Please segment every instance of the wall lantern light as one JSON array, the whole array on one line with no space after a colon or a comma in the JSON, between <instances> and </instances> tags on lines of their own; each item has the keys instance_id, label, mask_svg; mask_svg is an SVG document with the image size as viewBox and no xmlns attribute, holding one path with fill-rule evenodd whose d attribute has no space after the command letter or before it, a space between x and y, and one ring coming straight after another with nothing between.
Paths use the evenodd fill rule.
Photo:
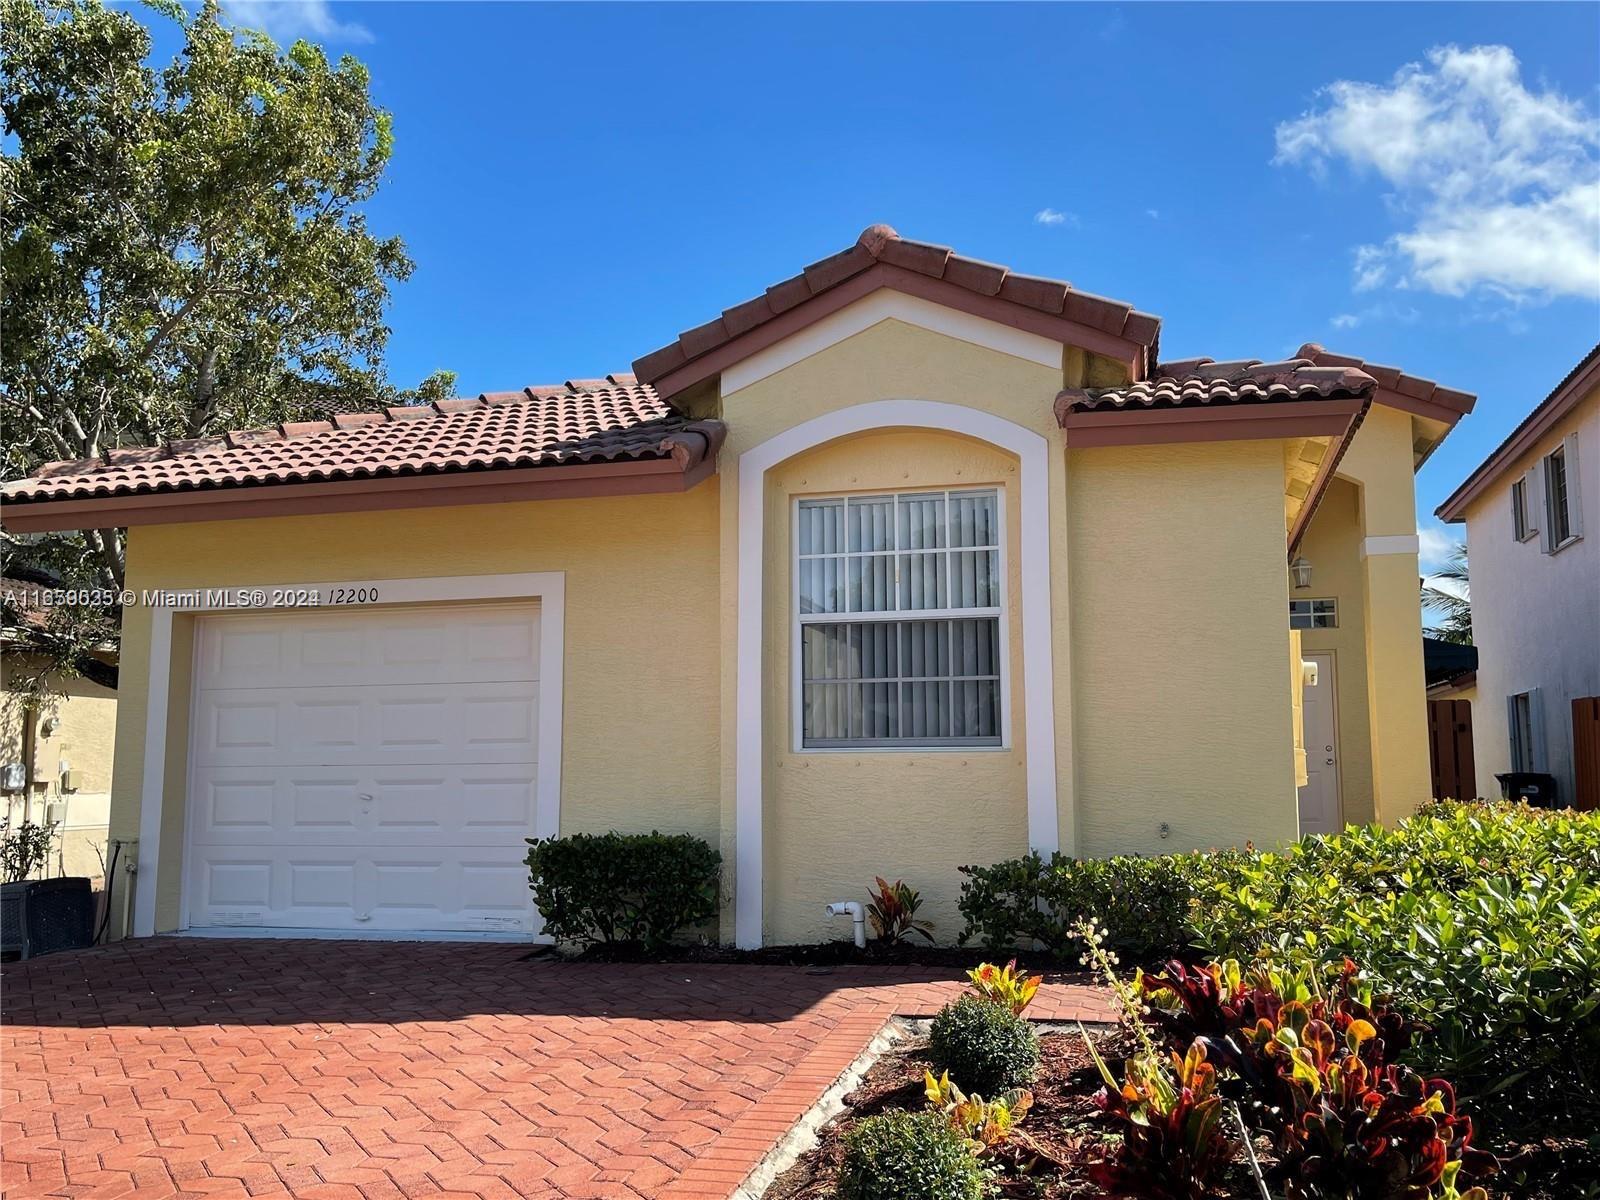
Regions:
<instances>
[{"instance_id":1,"label":"wall lantern light","mask_svg":"<svg viewBox=\"0 0 1600 1200\"><path fill-rule=\"evenodd\" d=\"M1290 563L1290 569L1294 582L1295 589L1303 589L1310 586L1312 574L1312 565L1304 556L1299 556Z\"/></svg>"}]
</instances>

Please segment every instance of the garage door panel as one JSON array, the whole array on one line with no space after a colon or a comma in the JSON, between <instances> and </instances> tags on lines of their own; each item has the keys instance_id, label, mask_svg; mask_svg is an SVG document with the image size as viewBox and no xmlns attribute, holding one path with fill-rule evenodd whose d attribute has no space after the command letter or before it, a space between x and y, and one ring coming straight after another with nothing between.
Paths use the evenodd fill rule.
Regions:
<instances>
[{"instance_id":1,"label":"garage door panel","mask_svg":"<svg viewBox=\"0 0 1600 1200\"><path fill-rule=\"evenodd\" d=\"M333 847L308 847L283 857L268 858L243 851L220 851L195 874L195 910L205 916L194 924L275 928L473 931L526 931L529 923L526 867L512 850L441 846L422 850L377 854L344 851Z\"/></svg>"},{"instance_id":2,"label":"garage door panel","mask_svg":"<svg viewBox=\"0 0 1600 1200\"><path fill-rule=\"evenodd\" d=\"M536 803L537 764L415 765L391 768L305 767L269 772L259 767L220 768L195 772L192 843L195 847L297 847L321 843L345 845L408 846L438 841L475 846L509 844L524 854L523 839L531 833Z\"/></svg>"},{"instance_id":3,"label":"garage door panel","mask_svg":"<svg viewBox=\"0 0 1600 1200\"><path fill-rule=\"evenodd\" d=\"M526 608L515 609L448 606L422 609L352 609L238 616L208 623L201 636L201 664L197 679L200 689L281 686L306 687L400 683L439 683L534 680L538 677L537 627Z\"/></svg>"},{"instance_id":4,"label":"garage door panel","mask_svg":"<svg viewBox=\"0 0 1600 1200\"><path fill-rule=\"evenodd\" d=\"M538 721L537 684L520 681L439 685L412 684L384 686L380 695L371 687L318 688L309 692L286 687L215 690L201 694L194 748L197 768L245 765L352 764L482 762L527 762L535 759Z\"/></svg>"},{"instance_id":5,"label":"garage door panel","mask_svg":"<svg viewBox=\"0 0 1600 1200\"><path fill-rule=\"evenodd\" d=\"M538 618L535 605L498 606L278 613L206 618L199 623L190 786L188 908L190 924L295 928L527 932L534 928L524 857L537 810Z\"/></svg>"}]
</instances>

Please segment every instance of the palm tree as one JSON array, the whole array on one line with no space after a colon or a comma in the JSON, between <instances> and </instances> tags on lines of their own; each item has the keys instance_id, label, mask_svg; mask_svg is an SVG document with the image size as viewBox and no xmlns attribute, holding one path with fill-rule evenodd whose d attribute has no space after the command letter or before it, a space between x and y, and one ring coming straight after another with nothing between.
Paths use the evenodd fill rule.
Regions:
<instances>
[{"instance_id":1,"label":"palm tree","mask_svg":"<svg viewBox=\"0 0 1600 1200\"><path fill-rule=\"evenodd\" d=\"M1443 618L1433 631L1442 641L1469 645L1473 643L1467 548L1464 544L1458 544L1451 553L1446 566L1421 583L1421 602L1424 609L1438 614ZM1440 580L1455 586L1447 588L1436 586Z\"/></svg>"}]
</instances>

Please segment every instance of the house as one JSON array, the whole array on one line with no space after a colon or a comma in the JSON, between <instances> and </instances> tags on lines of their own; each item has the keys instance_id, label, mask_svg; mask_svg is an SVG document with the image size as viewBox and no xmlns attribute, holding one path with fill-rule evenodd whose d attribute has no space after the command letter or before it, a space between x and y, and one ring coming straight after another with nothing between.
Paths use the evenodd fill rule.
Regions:
<instances>
[{"instance_id":1,"label":"house","mask_svg":"<svg viewBox=\"0 0 1600 1200\"><path fill-rule=\"evenodd\" d=\"M521 859L524 835L655 828L699 834L721 847L727 869L721 936L744 946L838 937L824 904L858 897L875 874L919 886L943 939L957 933L958 867L1039 851L1088 856L1283 841L1348 820L1399 819L1429 797L1413 471L1474 403L1470 394L1308 345L1291 361L1160 361L1158 318L1053 280L1025 276L872 226L852 245L636 360L633 373L110 453L6 485L5 521L19 531L114 525L129 528L118 759L112 833L139 839L134 933L202 927L460 931L524 935L535 928Z\"/></svg>"},{"instance_id":2,"label":"house","mask_svg":"<svg viewBox=\"0 0 1600 1200\"><path fill-rule=\"evenodd\" d=\"M1478 789L1483 795L1501 795L1497 776L1510 772L1536 772L1554 777L1558 802L1590 810L1600 806L1600 536L1600 384L1600 346L1594 347L1436 511L1441 520L1465 524L1471 564L1472 627L1479 655L1476 683L1482 702L1474 730Z\"/></svg>"},{"instance_id":3,"label":"house","mask_svg":"<svg viewBox=\"0 0 1600 1200\"><path fill-rule=\"evenodd\" d=\"M56 828L51 851L42 873L47 876L85 876L99 884L105 875L113 770L118 676L116 647L109 644L80 652L76 669L63 673L59 668L60 655L48 644L53 636L48 612L35 603L40 590L59 590L61 581L45 571L10 567L0 587L4 594L4 617L0 621L0 799L5 803L0 812L12 830L27 821Z\"/></svg>"}]
</instances>

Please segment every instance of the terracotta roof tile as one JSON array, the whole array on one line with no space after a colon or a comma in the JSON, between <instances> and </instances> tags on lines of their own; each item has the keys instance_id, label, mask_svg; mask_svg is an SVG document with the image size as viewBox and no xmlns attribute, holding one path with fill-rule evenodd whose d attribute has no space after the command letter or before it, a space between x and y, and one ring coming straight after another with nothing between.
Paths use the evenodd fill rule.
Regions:
<instances>
[{"instance_id":1,"label":"terracotta roof tile","mask_svg":"<svg viewBox=\"0 0 1600 1200\"><path fill-rule=\"evenodd\" d=\"M1298 356L1322 366L1336 366L1357 368L1374 378L1380 387L1410 398L1429 403L1463 414L1471 413L1476 401L1476 395L1441 386L1433 380L1408 375L1398 368L1366 362L1360 358L1332 353L1316 343L1307 343L1298 350Z\"/></svg>"},{"instance_id":2,"label":"terracotta roof tile","mask_svg":"<svg viewBox=\"0 0 1600 1200\"><path fill-rule=\"evenodd\" d=\"M947 247L903 239L888 225L871 225L852 247L811 264L797 275L771 286L763 295L725 310L720 318L682 333L677 340L634 361L638 378L653 383L820 294L838 286L881 263L921 274L987 297L995 297L1052 315L1058 315L1146 347L1153 358L1160 327L1159 318L1134 311L1129 304L1077 291L1065 282L1012 274L1004 267L956 255Z\"/></svg>"},{"instance_id":3,"label":"terracotta roof tile","mask_svg":"<svg viewBox=\"0 0 1600 1200\"><path fill-rule=\"evenodd\" d=\"M1166 408L1282 402L1301 400L1358 397L1372 393L1377 383L1370 375L1353 367L1319 366L1304 357L1271 363L1254 360L1215 361L1205 357L1160 364L1150 379L1115 387L1062 390L1056 402L1058 417L1070 412Z\"/></svg>"},{"instance_id":4,"label":"terracotta roof tile","mask_svg":"<svg viewBox=\"0 0 1600 1200\"><path fill-rule=\"evenodd\" d=\"M15 503L503 468L529 468L604 461L676 459L687 467L715 453L723 435L720 422L690 420L663 402L651 387L621 373L602 380L574 380L564 384L441 401L429 406L401 406L374 413L335 415L332 421L295 421L273 429L234 431L222 436L171 442L165 446L116 449L99 459L46 465L33 477L4 484L5 502Z\"/></svg>"}]
</instances>

